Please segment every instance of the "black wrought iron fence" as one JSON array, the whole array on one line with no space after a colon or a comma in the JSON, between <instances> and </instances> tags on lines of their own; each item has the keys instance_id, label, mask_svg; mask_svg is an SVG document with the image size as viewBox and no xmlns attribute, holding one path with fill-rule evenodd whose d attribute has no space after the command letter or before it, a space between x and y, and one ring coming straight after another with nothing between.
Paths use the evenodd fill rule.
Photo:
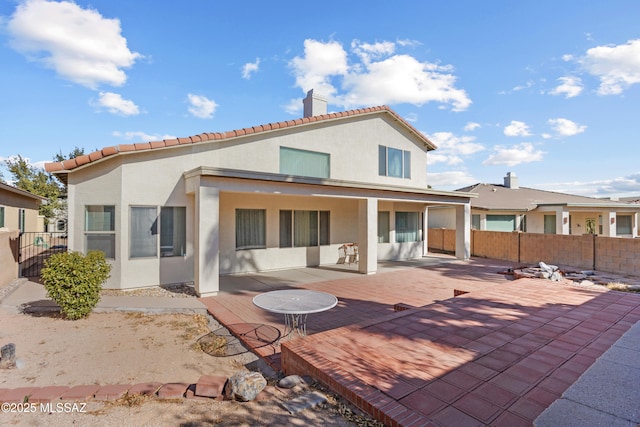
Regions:
<instances>
[{"instance_id":1,"label":"black wrought iron fence","mask_svg":"<svg viewBox=\"0 0 640 427\"><path fill-rule=\"evenodd\" d=\"M45 260L54 253L63 252L67 250L67 232L21 232L20 237L19 262L19 273L21 277L39 277L41 270L44 266Z\"/></svg>"}]
</instances>

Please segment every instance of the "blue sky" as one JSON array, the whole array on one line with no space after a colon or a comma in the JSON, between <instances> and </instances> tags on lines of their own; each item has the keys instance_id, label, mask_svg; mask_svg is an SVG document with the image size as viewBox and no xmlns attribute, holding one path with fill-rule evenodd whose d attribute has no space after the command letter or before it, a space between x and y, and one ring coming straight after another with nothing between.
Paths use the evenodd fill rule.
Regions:
<instances>
[{"instance_id":1,"label":"blue sky","mask_svg":"<svg viewBox=\"0 0 640 427\"><path fill-rule=\"evenodd\" d=\"M107 146L235 129L301 117L303 95L312 88L328 97L330 112L387 104L440 147L429 155L428 181L435 189L451 190L479 182L500 183L507 172L516 172L522 186L601 197L640 195L640 171L637 142L640 131L640 2L613 0L605 2L559 1L337 1L220 2L207 0L171 1L157 0L69 2L0 0L0 159L19 154L38 165L78 146L89 152Z\"/></svg>"}]
</instances>

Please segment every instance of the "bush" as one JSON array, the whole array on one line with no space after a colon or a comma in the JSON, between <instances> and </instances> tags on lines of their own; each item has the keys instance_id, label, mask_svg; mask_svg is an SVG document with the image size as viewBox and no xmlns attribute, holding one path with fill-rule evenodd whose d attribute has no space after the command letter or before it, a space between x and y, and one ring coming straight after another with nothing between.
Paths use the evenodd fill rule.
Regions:
<instances>
[{"instance_id":1,"label":"bush","mask_svg":"<svg viewBox=\"0 0 640 427\"><path fill-rule=\"evenodd\" d=\"M49 297L60 306L62 313L69 319L74 320L86 317L97 304L100 298L100 292L102 285L109 277L111 267L107 262L102 251L90 251L86 256L78 252L67 252L54 254L46 260L41 276Z\"/></svg>"}]
</instances>

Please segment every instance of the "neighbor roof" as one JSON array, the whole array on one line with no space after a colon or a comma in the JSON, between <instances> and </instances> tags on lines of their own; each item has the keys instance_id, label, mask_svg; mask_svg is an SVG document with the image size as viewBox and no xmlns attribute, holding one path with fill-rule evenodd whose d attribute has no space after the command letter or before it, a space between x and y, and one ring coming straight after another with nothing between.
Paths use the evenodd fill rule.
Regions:
<instances>
[{"instance_id":1,"label":"neighbor roof","mask_svg":"<svg viewBox=\"0 0 640 427\"><path fill-rule=\"evenodd\" d=\"M564 205L576 207L634 207L627 203L617 202L605 199L600 199L522 187L514 188L510 188L503 185L478 183L474 185L456 190L457 191L475 193L479 196L471 200L471 207L476 209L491 210L526 211L533 210L543 205Z\"/></svg>"},{"instance_id":2,"label":"neighbor roof","mask_svg":"<svg viewBox=\"0 0 640 427\"><path fill-rule=\"evenodd\" d=\"M0 190L8 191L9 192L20 195L21 196L31 198L39 201L43 201L47 199L46 198L12 186L4 183L0 182Z\"/></svg>"},{"instance_id":3,"label":"neighbor roof","mask_svg":"<svg viewBox=\"0 0 640 427\"><path fill-rule=\"evenodd\" d=\"M132 144L126 144L107 147L89 154L60 162L47 163L44 168L49 172L60 175L63 180L67 172L77 168L100 160L104 158L130 152L136 152L216 140L223 140L282 129L289 128L320 122L324 122L356 116L360 116L384 113L390 115L411 133L424 143L428 150L433 150L437 148L427 137L416 129L394 111L387 106L372 107L308 117L256 126L224 132L207 133L181 138Z\"/></svg>"}]
</instances>

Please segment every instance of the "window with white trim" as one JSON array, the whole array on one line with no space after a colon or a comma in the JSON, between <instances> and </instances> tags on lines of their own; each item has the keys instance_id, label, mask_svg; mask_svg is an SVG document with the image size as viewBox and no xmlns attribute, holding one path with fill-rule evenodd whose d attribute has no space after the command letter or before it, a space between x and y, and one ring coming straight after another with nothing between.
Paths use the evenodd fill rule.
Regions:
<instances>
[{"instance_id":1,"label":"window with white trim","mask_svg":"<svg viewBox=\"0 0 640 427\"><path fill-rule=\"evenodd\" d=\"M236 250L251 249L259 249L266 248L266 210L262 209L236 209Z\"/></svg>"},{"instance_id":2,"label":"window with white trim","mask_svg":"<svg viewBox=\"0 0 640 427\"><path fill-rule=\"evenodd\" d=\"M280 173L286 175L321 178L330 178L330 155L326 153L284 147L280 147Z\"/></svg>"},{"instance_id":3,"label":"window with white trim","mask_svg":"<svg viewBox=\"0 0 640 427\"><path fill-rule=\"evenodd\" d=\"M98 250L104 253L106 258L111 259L115 258L115 205L87 205L85 208L85 247L87 252L93 250Z\"/></svg>"},{"instance_id":4,"label":"window with white trim","mask_svg":"<svg viewBox=\"0 0 640 427\"><path fill-rule=\"evenodd\" d=\"M130 258L157 257L157 238L158 234L157 209L155 206L130 207Z\"/></svg>"},{"instance_id":5,"label":"window with white trim","mask_svg":"<svg viewBox=\"0 0 640 427\"><path fill-rule=\"evenodd\" d=\"M379 145L379 175L393 177L411 179L411 151L402 150L381 145Z\"/></svg>"},{"instance_id":6,"label":"window with white trim","mask_svg":"<svg viewBox=\"0 0 640 427\"><path fill-rule=\"evenodd\" d=\"M323 245L328 245L330 242L330 211L316 211L298 210L294 211L286 210L280 210L280 247L307 247Z\"/></svg>"}]
</instances>

